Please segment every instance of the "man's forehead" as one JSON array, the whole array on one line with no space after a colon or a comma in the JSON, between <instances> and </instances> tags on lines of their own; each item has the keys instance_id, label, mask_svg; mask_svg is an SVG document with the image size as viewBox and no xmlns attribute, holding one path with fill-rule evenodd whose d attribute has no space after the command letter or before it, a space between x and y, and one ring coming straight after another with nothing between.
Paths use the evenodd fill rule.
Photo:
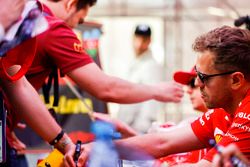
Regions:
<instances>
[{"instance_id":1,"label":"man's forehead","mask_svg":"<svg viewBox=\"0 0 250 167\"><path fill-rule=\"evenodd\" d=\"M199 53L197 57L196 66L197 70L202 69L213 69L214 67L214 56L211 52L207 51Z\"/></svg>"}]
</instances>

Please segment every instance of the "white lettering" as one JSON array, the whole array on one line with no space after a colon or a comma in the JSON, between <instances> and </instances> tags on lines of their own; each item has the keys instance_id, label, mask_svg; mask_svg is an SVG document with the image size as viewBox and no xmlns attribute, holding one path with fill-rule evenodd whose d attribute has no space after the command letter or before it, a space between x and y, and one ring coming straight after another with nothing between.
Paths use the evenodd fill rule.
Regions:
<instances>
[{"instance_id":1,"label":"white lettering","mask_svg":"<svg viewBox=\"0 0 250 167\"><path fill-rule=\"evenodd\" d=\"M244 130L244 131L249 132L250 132L250 127L248 126L237 123L233 123L232 126L233 127Z\"/></svg>"},{"instance_id":2,"label":"white lettering","mask_svg":"<svg viewBox=\"0 0 250 167\"><path fill-rule=\"evenodd\" d=\"M209 111L205 113L205 116L208 121L210 119L210 115L215 111L213 110L209 110Z\"/></svg>"},{"instance_id":3,"label":"white lettering","mask_svg":"<svg viewBox=\"0 0 250 167\"><path fill-rule=\"evenodd\" d=\"M230 137L231 138L235 141L238 141L240 139L234 135L231 134L227 132L225 135L226 136Z\"/></svg>"},{"instance_id":4,"label":"white lettering","mask_svg":"<svg viewBox=\"0 0 250 167\"><path fill-rule=\"evenodd\" d=\"M236 116L236 117L248 120L250 121L250 114L249 113L239 112Z\"/></svg>"},{"instance_id":5,"label":"white lettering","mask_svg":"<svg viewBox=\"0 0 250 167\"><path fill-rule=\"evenodd\" d=\"M203 121L202 117L200 117L199 121L202 126L206 125L205 124L204 119Z\"/></svg>"}]
</instances>

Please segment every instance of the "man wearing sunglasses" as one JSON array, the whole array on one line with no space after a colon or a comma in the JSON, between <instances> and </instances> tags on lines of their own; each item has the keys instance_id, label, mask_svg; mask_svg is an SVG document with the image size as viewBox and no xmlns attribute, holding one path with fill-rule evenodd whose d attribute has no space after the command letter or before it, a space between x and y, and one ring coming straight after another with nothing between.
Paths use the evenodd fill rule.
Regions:
<instances>
[{"instance_id":1,"label":"man wearing sunglasses","mask_svg":"<svg viewBox=\"0 0 250 167\"><path fill-rule=\"evenodd\" d=\"M184 164L179 166L208 167L212 166L212 161L213 157L221 147L214 146L214 143L223 147L232 143L236 144L249 161L250 157L250 102L250 55L250 31L238 28L233 28L226 26L215 29L197 38L193 46L194 50L199 53L195 69L198 76L194 84L199 87L201 92L201 96L205 103L208 109L214 109L207 112L188 126L176 128L172 131L161 133L147 134L133 137L117 141L115 144L140 149L157 158L171 154L183 152L209 147L211 148L205 156L198 163L192 164ZM86 159L86 154L80 158ZM86 148L89 149L90 145L86 145ZM220 128L216 128L219 124Z\"/></svg>"}]
</instances>

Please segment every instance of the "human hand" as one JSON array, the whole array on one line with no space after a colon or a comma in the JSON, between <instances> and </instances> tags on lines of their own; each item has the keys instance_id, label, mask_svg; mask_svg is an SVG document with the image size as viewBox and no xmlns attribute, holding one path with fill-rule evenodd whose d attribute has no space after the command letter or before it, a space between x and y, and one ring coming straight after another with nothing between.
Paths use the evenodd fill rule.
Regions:
<instances>
[{"instance_id":1,"label":"human hand","mask_svg":"<svg viewBox=\"0 0 250 167\"><path fill-rule=\"evenodd\" d=\"M94 111L93 116L95 119L110 123L114 125L117 131L121 133L123 138L130 137L137 135L137 132L128 125L125 123L117 119L112 118L107 114L99 113L95 112Z\"/></svg>"},{"instance_id":2,"label":"human hand","mask_svg":"<svg viewBox=\"0 0 250 167\"><path fill-rule=\"evenodd\" d=\"M16 128L17 126L17 128L22 130L26 128L26 124L24 123L17 123Z\"/></svg>"},{"instance_id":3,"label":"human hand","mask_svg":"<svg viewBox=\"0 0 250 167\"><path fill-rule=\"evenodd\" d=\"M63 136L54 146L55 148L59 150L63 155L64 153L64 157L63 162L65 167L75 167L74 159L73 158L75 151L75 145L71 140L65 132Z\"/></svg>"},{"instance_id":4,"label":"human hand","mask_svg":"<svg viewBox=\"0 0 250 167\"><path fill-rule=\"evenodd\" d=\"M160 84L153 85L155 86L156 90L158 90L156 97L155 95L155 100L165 102L176 102L174 103L180 102L182 97L183 97L184 93L183 86L180 84L173 81L169 81L171 82L158 83Z\"/></svg>"},{"instance_id":5,"label":"human hand","mask_svg":"<svg viewBox=\"0 0 250 167\"><path fill-rule=\"evenodd\" d=\"M82 145L81 149L82 149L81 153L78 160L77 167L81 167L86 166L88 158L89 158L89 156L93 143L90 143Z\"/></svg>"},{"instance_id":6,"label":"human hand","mask_svg":"<svg viewBox=\"0 0 250 167\"><path fill-rule=\"evenodd\" d=\"M233 167L234 165L232 163L232 158L233 156L238 158L241 162L245 164L247 166L241 166L244 167L250 166L250 163L246 158L240 151L238 147L234 144L230 144L222 149L220 154L216 154L213 159L213 167Z\"/></svg>"},{"instance_id":7,"label":"human hand","mask_svg":"<svg viewBox=\"0 0 250 167\"><path fill-rule=\"evenodd\" d=\"M13 149L14 148L17 152L17 154L24 154L26 149L26 145L20 140L18 139L14 132L11 132L9 138L9 143Z\"/></svg>"},{"instance_id":8,"label":"human hand","mask_svg":"<svg viewBox=\"0 0 250 167\"><path fill-rule=\"evenodd\" d=\"M25 2L25 0L0 0L0 8L1 6L0 15L0 24L2 24L5 30L6 29L12 24L16 21L17 21L21 14L24 8Z\"/></svg>"},{"instance_id":9,"label":"human hand","mask_svg":"<svg viewBox=\"0 0 250 167\"><path fill-rule=\"evenodd\" d=\"M72 142L72 144L69 144L67 149L65 150L64 157L64 166L67 167L75 167L75 163L73 158L75 151L75 146Z\"/></svg>"}]
</instances>

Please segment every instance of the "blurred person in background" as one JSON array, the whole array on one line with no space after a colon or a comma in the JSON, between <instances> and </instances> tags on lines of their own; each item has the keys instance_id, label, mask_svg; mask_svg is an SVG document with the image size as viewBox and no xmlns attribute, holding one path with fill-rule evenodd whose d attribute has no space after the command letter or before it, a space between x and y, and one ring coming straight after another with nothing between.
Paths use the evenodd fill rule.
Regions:
<instances>
[{"instance_id":1,"label":"blurred person in background","mask_svg":"<svg viewBox=\"0 0 250 167\"><path fill-rule=\"evenodd\" d=\"M151 34L152 34L150 26L145 24L141 24L136 26L134 33L133 40L133 46L135 57L133 61L130 65L127 71L126 78L129 81L141 84L153 84L158 83L164 81L164 70L161 65L157 63L153 57L152 52L150 48L151 40ZM157 121L158 117L164 115L163 111L164 109L164 104L153 100L149 101L140 103L120 105L120 108L118 112L118 118L126 123L139 132L144 133L146 132L153 122Z\"/></svg>"},{"instance_id":2,"label":"blurred person in background","mask_svg":"<svg viewBox=\"0 0 250 167\"><path fill-rule=\"evenodd\" d=\"M174 73L173 77L175 81L182 84L187 85L187 87L186 91L189 95L190 100L192 104L193 109L204 113L208 110L202 98L201 99L201 94L198 86L196 85L195 84L195 80L197 75L195 71L194 66L189 72L187 71L178 71Z\"/></svg>"}]
</instances>

